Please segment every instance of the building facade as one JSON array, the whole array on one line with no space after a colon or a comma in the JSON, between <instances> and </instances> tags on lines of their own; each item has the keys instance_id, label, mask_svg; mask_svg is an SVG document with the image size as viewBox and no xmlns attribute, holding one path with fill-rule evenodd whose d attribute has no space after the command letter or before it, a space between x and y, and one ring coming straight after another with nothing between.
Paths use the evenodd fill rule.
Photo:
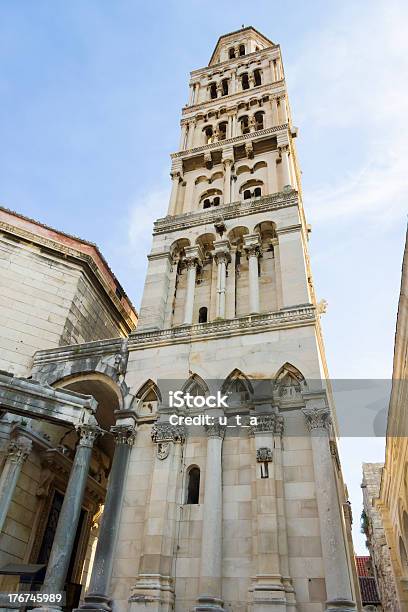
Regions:
<instances>
[{"instance_id":1,"label":"building facade","mask_svg":"<svg viewBox=\"0 0 408 612\"><path fill-rule=\"evenodd\" d=\"M62 423L69 433L53 450L60 455L70 435L72 465L65 491L59 498L46 488L47 502L58 506L52 540L48 544L43 590L49 592L63 589L83 517L93 513L83 502L94 444L109 448L109 478L98 501L105 506L102 515L92 514L95 527L94 543L86 539L87 578L79 572L76 584L82 587L80 610L154 611L315 612L360 609L361 605L351 542L349 512L336 445L336 419L329 386L319 318L323 307L316 302L308 254L309 231L303 208L299 170L294 143L297 131L292 124L280 47L251 27L221 36L207 67L191 72L189 104L182 109L180 148L172 157L172 188L167 217L156 220L138 326L125 338L72 338L70 347L56 339L54 348L36 347L30 378L3 377L0 388L3 410L24 415L50 428ZM204 426L192 426L183 419L203 414L203 408L171 406L169 391L178 391L201 402L220 391L228 405L204 409L209 419ZM13 503L11 495L2 505L7 516Z\"/></svg>"},{"instance_id":2,"label":"building facade","mask_svg":"<svg viewBox=\"0 0 408 612\"><path fill-rule=\"evenodd\" d=\"M378 588L379 597L382 604L382 609L386 612L391 612L399 608L396 592L395 580L392 568L390 554L382 522L382 517L377 507L377 503L380 490L381 478L383 464L377 463L363 463L363 478L362 482L363 502L362 528L366 536L366 544L370 554L372 573L375 578Z\"/></svg>"},{"instance_id":3,"label":"building facade","mask_svg":"<svg viewBox=\"0 0 408 612\"><path fill-rule=\"evenodd\" d=\"M396 327L391 395L388 414L385 462L382 472L379 497L376 501L376 507L380 513L391 560L391 566L395 581L399 609L404 610L408 609L408 455L408 417L406 408L407 404L407 361L406 356L408 343L407 308L408 292L408 247L406 242L403 260L401 286Z\"/></svg>"}]
</instances>

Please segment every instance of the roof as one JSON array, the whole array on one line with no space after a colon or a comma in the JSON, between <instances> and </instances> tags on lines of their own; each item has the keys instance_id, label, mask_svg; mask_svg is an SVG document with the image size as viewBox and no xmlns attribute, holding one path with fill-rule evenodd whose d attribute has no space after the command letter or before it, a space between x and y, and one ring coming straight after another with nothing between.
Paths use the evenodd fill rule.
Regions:
<instances>
[{"instance_id":1,"label":"roof","mask_svg":"<svg viewBox=\"0 0 408 612\"><path fill-rule=\"evenodd\" d=\"M96 244L53 228L45 224L4 207L0 206L0 229L7 230L12 234L16 230L21 237L27 236L31 242L41 244L58 250L59 245L65 254L82 256L86 261L92 260L92 268L97 271L99 278L113 303L119 298L121 307L125 310L129 319L136 325L138 314L131 301Z\"/></svg>"},{"instance_id":2,"label":"roof","mask_svg":"<svg viewBox=\"0 0 408 612\"><path fill-rule=\"evenodd\" d=\"M365 577L372 576L372 569L371 571L372 564L370 556L356 556L356 560L357 572L359 577Z\"/></svg>"},{"instance_id":3,"label":"roof","mask_svg":"<svg viewBox=\"0 0 408 612\"><path fill-rule=\"evenodd\" d=\"M209 62L210 66L219 46L222 40L230 36L246 32L251 30L257 34L261 37L272 46L276 44L252 26L247 26L237 30L221 35L218 40L215 47Z\"/></svg>"},{"instance_id":4,"label":"roof","mask_svg":"<svg viewBox=\"0 0 408 612\"><path fill-rule=\"evenodd\" d=\"M381 603L378 593L376 583L374 577L359 577L360 588L362 601L362 605L367 605L371 604L373 605L377 605Z\"/></svg>"}]
</instances>

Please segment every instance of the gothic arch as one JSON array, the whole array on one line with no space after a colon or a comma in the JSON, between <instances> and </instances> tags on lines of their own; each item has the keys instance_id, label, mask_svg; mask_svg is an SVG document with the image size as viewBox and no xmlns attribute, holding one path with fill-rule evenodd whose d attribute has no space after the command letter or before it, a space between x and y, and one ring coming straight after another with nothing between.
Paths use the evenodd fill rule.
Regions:
<instances>
[{"instance_id":1,"label":"gothic arch","mask_svg":"<svg viewBox=\"0 0 408 612\"><path fill-rule=\"evenodd\" d=\"M135 404L135 409L138 415L142 417L148 417L156 414L158 410L158 406L161 402L162 398L160 390L156 383L152 379L148 379L139 389L136 393L134 402Z\"/></svg>"},{"instance_id":2,"label":"gothic arch","mask_svg":"<svg viewBox=\"0 0 408 612\"><path fill-rule=\"evenodd\" d=\"M288 398L294 397L299 394L303 388L307 386L306 381L302 373L294 366L287 361L276 374L274 387L278 392L279 396L285 396Z\"/></svg>"},{"instance_id":3,"label":"gothic arch","mask_svg":"<svg viewBox=\"0 0 408 612\"><path fill-rule=\"evenodd\" d=\"M221 391L223 393L235 396L235 395L239 395L241 400L248 401L254 392L253 387L248 377L240 370L240 369L236 368L227 376L222 385Z\"/></svg>"},{"instance_id":4,"label":"gothic arch","mask_svg":"<svg viewBox=\"0 0 408 612\"><path fill-rule=\"evenodd\" d=\"M156 397L156 401L162 402L160 390L156 383L152 379L148 379L139 389L135 395L136 398L140 400L147 398L152 394Z\"/></svg>"},{"instance_id":5,"label":"gothic arch","mask_svg":"<svg viewBox=\"0 0 408 612\"><path fill-rule=\"evenodd\" d=\"M208 386L202 378L198 374L194 373L187 379L182 388L184 394L188 393L195 396L207 396L209 392Z\"/></svg>"}]
</instances>

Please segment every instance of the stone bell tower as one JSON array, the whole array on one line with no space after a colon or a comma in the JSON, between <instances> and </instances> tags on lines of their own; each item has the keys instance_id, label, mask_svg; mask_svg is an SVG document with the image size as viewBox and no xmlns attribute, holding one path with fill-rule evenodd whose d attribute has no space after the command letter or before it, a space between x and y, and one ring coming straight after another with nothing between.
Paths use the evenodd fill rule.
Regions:
<instances>
[{"instance_id":1,"label":"stone bell tower","mask_svg":"<svg viewBox=\"0 0 408 612\"><path fill-rule=\"evenodd\" d=\"M128 568L139 568L131 585L130 610L139 611L233 610L238 612L355 610L356 592L348 509L336 446L332 401L323 381L328 378L319 319L321 309L316 302L308 256L309 232L303 209L299 170L294 143L298 131L292 124L280 47L250 26L220 37L207 67L191 72L189 101L182 111L180 148L172 157L172 189L167 216L156 221L138 327L129 337L126 381L135 397L134 409L139 423L126 483L125 504L112 589L121 601L131 580ZM202 397L214 393L216 381L231 400L225 416L257 417L257 425L234 433L220 426L202 428L201 433L171 423L160 383L173 380L176 387ZM125 522L145 508L141 525ZM178 415L196 414L197 410L180 409ZM254 389L258 381L263 383L261 395ZM125 547L126 537L133 539L132 547Z\"/></svg>"}]
</instances>

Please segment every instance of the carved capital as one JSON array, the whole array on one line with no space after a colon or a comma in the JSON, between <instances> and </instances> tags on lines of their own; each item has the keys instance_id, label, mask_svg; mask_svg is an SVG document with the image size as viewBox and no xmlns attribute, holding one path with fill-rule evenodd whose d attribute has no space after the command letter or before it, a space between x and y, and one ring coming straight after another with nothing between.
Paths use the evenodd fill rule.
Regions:
<instances>
[{"instance_id":1,"label":"carved capital","mask_svg":"<svg viewBox=\"0 0 408 612\"><path fill-rule=\"evenodd\" d=\"M272 450L272 449L268 447L259 447L256 452L256 456L257 462L272 462L273 455Z\"/></svg>"},{"instance_id":2,"label":"carved capital","mask_svg":"<svg viewBox=\"0 0 408 612\"><path fill-rule=\"evenodd\" d=\"M8 460L13 463L23 463L26 459L30 453L32 448L32 441L28 438L24 436L20 435L19 436L11 440L8 449Z\"/></svg>"},{"instance_id":3,"label":"carved capital","mask_svg":"<svg viewBox=\"0 0 408 612\"><path fill-rule=\"evenodd\" d=\"M223 439L225 435L225 431L226 427L219 424L219 423L215 423L211 425L205 425L205 429L208 437L215 437Z\"/></svg>"},{"instance_id":4,"label":"carved capital","mask_svg":"<svg viewBox=\"0 0 408 612\"><path fill-rule=\"evenodd\" d=\"M261 415L257 416L257 425L251 425L250 430L252 434L261 433L270 433L280 435L282 435L284 427L284 420L282 416L277 414L268 414L266 415Z\"/></svg>"},{"instance_id":5,"label":"carved capital","mask_svg":"<svg viewBox=\"0 0 408 612\"><path fill-rule=\"evenodd\" d=\"M169 423L160 423L158 422L153 425L151 432L151 438L153 442L159 444L168 442L183 443L185 439L185 427L181 425L172 425Z\"/></svg>"},{"instance_id":6,"label":"carved capital","mask_svg":"<svg viewBox=\"0 0 408 612\"><path fill-rule=\"evenodd\" d=\"M329 431L331 424L331 418L329 409L327 407L319 406L314 407L312 406L306 406L302 410L305 417L307 426L310 431L318 429L324 429Z\"/></svg>"},{"instance_id":7,"label":"carved capital","mask_svg":"<svg viewBox=\"0 0 408 612\"><path fill-rule=\"evenodd\" d=\"M115 425L110 428L111 433L114 435L115 443L117 445L122 445L126 444L130 446L134 444L136 433L135 427L131 425L127 424L118 424L120 425Z\"/></svg>"},{"instance_id":8,"label":"carved capital","mask_svg":"<svg viewBox=\"0 0 408 612\"><path fill-rule=\"evenodd\" d=\"M92 448L96 439L103 431L95 424L82 424L77 427L77 430L80 435L79 446L87 447Z\"/></svg>"}]
</instances>

